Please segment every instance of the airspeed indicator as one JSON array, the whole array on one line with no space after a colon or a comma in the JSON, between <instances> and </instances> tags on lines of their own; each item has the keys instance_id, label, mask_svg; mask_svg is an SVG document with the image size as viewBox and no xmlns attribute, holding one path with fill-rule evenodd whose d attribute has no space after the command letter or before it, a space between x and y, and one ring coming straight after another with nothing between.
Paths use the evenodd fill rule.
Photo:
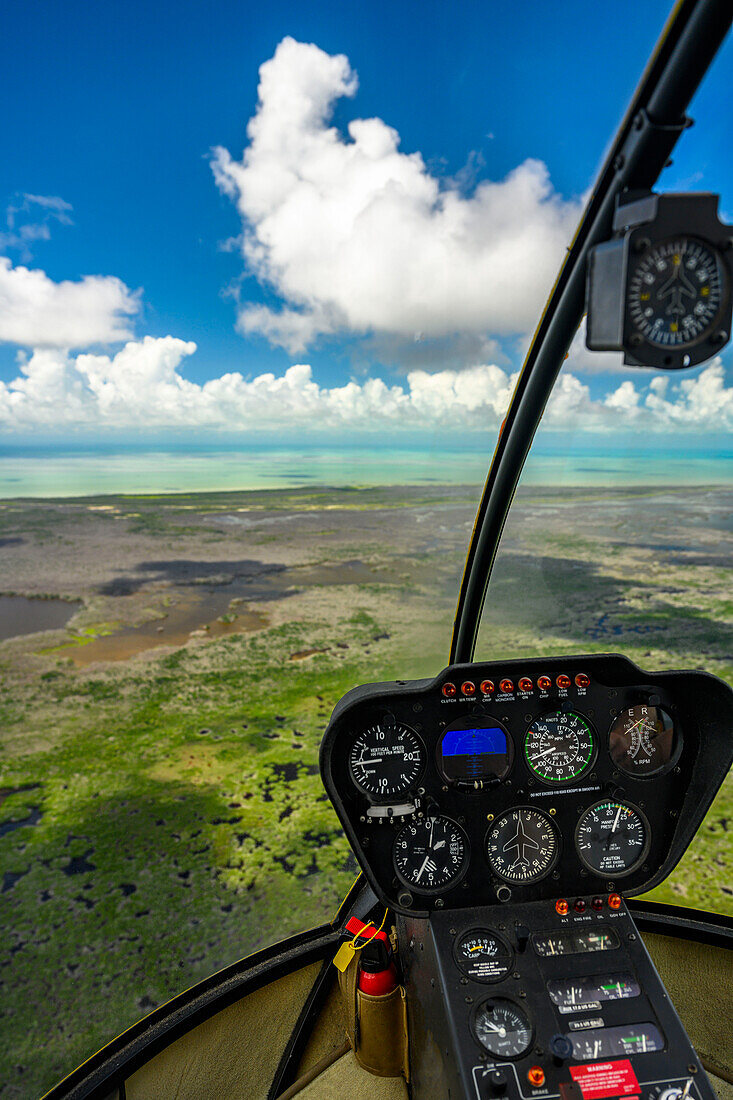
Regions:
<instances>
[{"instance_id":1,"label":"airspeed indicator","mask_svg":"<svg viewBox=\"0 0 733 1100\"><path fill-rule=\"evenodd\" d=\"M596 745L594 735L589 722L580 714L570 711L556 711L540 716L530 726L525 737L525 755L529 767L536 777L546 783L559 783L577 780L590 768L595 757Z\"/></svg>"},{"instance_id":2,"label":"airspeed indicator","mask_svg":"<svg viewBox=\"0 0 733 1100\"><path fill-rule=\"evenodd\" d=\"M422 771L424 760L424 748L418 735L405 724L381 722L360 733L353 742L349 760L351 777L358 788L364 793L378 800L386 800L403 795L415 784Z\"/></svg>"}]
</instances>

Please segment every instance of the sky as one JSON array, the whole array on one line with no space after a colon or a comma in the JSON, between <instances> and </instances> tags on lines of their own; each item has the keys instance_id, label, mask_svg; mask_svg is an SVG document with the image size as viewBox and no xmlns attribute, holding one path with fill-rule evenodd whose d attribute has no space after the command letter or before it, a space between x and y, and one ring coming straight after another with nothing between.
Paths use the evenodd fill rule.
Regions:
<instances>
[{"instance_id":1,"label":"sky","mask_svg":"<svg viewBox=\"0 0 733 1100\"><path fill-rule=\"evenodd\" d=\"M287 440L420 433L496 433L523 355L599 165L668 14L669 2L617 0L611 30L606 9L573 0L536 0L523 15L496 0L450 6L443 0L259 5L219 2L9 0L0 14L0 69L5 105L0 125L0 440L206 438ZM619 356L587 353L579 334L546 412L547 427L613 435L663 433L699 446L701 438L728 447L733 418L732 353L679 377L622 368ZM727 42L691 108L697 124L681 141L659 189L721 191L723 213L732 211L729 82L733 47Z\"/></svg>"}]
</instances>

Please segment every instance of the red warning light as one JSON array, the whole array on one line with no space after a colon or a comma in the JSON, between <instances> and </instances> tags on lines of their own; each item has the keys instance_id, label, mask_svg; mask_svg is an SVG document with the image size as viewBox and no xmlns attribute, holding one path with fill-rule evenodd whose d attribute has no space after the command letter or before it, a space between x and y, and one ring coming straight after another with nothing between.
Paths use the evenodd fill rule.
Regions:
<instances>
[{"instance_id":1,"label":"red warning light","mask_svg":"<svg viewBox=\"0 0 733 1100\"><path fill-rule=\"evenodd\" d=\"M486 695L493 694L495 690L495 686L492 680L486 679L481 682L480 687L482 694Z\"/></svg>"},{"instance_id":2,"label":"red warning light","mask_svg":"<svg viewBox=\"0 0 733 1100\"><path fill-rule=\"evenodd\" d=\"M461 686L461 691L464 696L474 696L476 691L475 684L471 681L464 681Z\"/></svg>"},{"instance_id":3,"label":"red warning light","mask_svg":"<svg viewBox=\"0 0 733 1100\"><path fill-rule=\"evenodd\" d=\"M590 677L586 674L581 672L575 675L575 684L580 688L587 688L590 684Z\"/></svg>"},{"instance_id":4,"label":"red warning light","mask_svg":"<svg viewBox=\"0 0 733 1100\"><path fill-rule=\"evenodd\" d=\"M528 1080L531 1085L538 1088L544 1084L545 1080L545 1074L541 1066L535 1065L528 1070L527 1077Z\"/></svg>"},{"instance_id":5,"label":"red warning light","mask_svg":"<svg viewBox=\"0 0 733 1100\"><path fill-rule=\"evenodd\" d=\"M526 677L522 677L519 681L518 686L520 691L525 692L529 692L533 690L533 684L532 680Z\"/></svg>"},{"instance_id":6,"label":"red warning light","mask_svg":"<svg viewBox=\"0 0 733 1100\"><path fill-rule=\"evenodd\" d=\"M622 902L622 897L616 893L611 893L608 898L608 906L613 910L617 910L621 908Z\"/></svg>"},{"instance_id":7,"label":"red warning light","mask_svg":"<svg viewBox=\"0 0 733 1100\"><path fill-rule=\"evenodd\" d=\"M583 913L586 909L586 901L582 898L577 898L574 903L574 910L579 913Z\"/></svg>"},{"instance_id":8,"label":"red warning light","mask_svg":"<svg viewBox=\"0 0 733 1100\"><path fill-rule=\"evenodd\" d=\"M557 687L561 689L568 689L571 685L571 681L569 676L565 674L559 674L556 680Z\"/></svg>"},{"instance_id":9,"label":"red warning light","mask_svg":"<svg viewBox=\"0 0 733 1100\"><path fill-rule=\"evenodd\" d=\"M499 686L502 693L508 694L514 692L514 685L511 679L506 678L501 680Z\"/></svg>"},{"instance_id":10,"label":"red warning light","mask_svg":"<svg viewBox=\"0 0 733 1100\"><path fill-rule=\"evenodd\" d=\"M543 675L537 678L537 687L544 691L548 691L552 687L552 682L550 676Z\"/></svg>"},{"instance_id":11,"label":"red warning light","mask_svg":"<svg viewBox=\"0 0 733 1100\"><path fill-rule=\"evenodd\" d=\"M446 682L442 688L442 693L444 697L454 697L457 693L457 689L455 684L451 682Z\"/></svg>"},{"instance_id":12,"label":"red warning light","mask_svg":"<svg viewBox=\"0 0 733 1100\"><path fill-rule=\"evenodd\" d=\"M592 908L596 911L602 910L604 902L602 897L594 897L592 900Z\"/></svg>"},{"instance_id":13,"label":"red warning light","mask_svg":"<svg viewBox=\"0 0 733 1100\"><path fill-rule=\"evenodd\" d=\"M558 899L555 904L556 911L559 915L563 916L567 915L569 910L569 906L567 900L563 899Z\"/></svg>"}]
</instances>

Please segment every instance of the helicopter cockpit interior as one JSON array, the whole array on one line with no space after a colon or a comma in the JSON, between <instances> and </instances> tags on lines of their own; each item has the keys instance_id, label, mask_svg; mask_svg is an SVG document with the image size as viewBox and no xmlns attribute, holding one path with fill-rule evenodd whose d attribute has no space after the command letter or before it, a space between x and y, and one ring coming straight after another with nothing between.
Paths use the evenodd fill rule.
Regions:
<instances>
[{"instance_id":1,"label":"helicopter cockpit interior","mask_svg":"<svg viewBox=\"0 0 733 1100\"><path fill-rule=\"evenodd\" d=\"M723 680L701 669L654 672L618 653L532 654L524 658L475 660L476 644L492 570L519 478L558 374L585 313L588 349L623 352L625 364L675 372L706 361L729 341L733 306L733 228L720 220L718 196L705 193L661 194L653 189L688 121L686 109L731 24L731 6L716 0L680 0L612 143L525 360L496 447L470 541L447 666L433 678L354 685L336 705L321 742L319 773L362 873L332 921L237 962L154 1011L49 1092L46 1100L204 1100L208 1097L298 1100L605 1100L733 1100L733 924L729 918L658 905L638 897L666 880L685 854L733 763L733 691Z\"/></svg>"},{"instance_id":2,"label":"helicopter cockpit interior","mask_svg":"<svg viewBox=\"0 0 733 1100\"><path fill-rule=\"evenodd\" d=\"M647 674L620 656L583 656L450 666L433 681L373 685L352 690L337 706L322 745L321 764L326 788L373 891L393 916L398 962L403 979L410 1052L406 1072L416 1096L643 1096L672 1098L714 1095L623 900L663 879L684 852L732 761L733 696L725 683L701 672ZM389 1035L366 1036L365 1061L390 1050ZM370 965L367 982L356 986L357 1015L375 979ZM371 958L368 926L357 941ZM383 972L392 965L383 953Z\"/></svg>"}]
</instances>

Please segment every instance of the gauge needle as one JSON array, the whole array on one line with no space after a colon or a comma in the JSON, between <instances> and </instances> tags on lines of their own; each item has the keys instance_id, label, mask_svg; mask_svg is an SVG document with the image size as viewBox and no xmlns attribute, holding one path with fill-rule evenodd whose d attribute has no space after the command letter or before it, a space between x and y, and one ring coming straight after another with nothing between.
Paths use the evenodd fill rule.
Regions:
<instances>
[{"instance_id":1,"label":"gauge needle","mask_svg":"<svg viewBox=\"0 0 733 1100\"><path fill-rule=\"evenodd\" d=\"M545 756L557 751L556 747L552 747L552 748L545 750L534 757L534 761L542 758Z\"/></svg>"},{"instance_id":2,"label":"gauge needle","mask_svg":"<svg viewBox=\"0 0 733 1100\"><path fill-rule=\"evenodd\" d=\"M506 1028L502 1026L493 1023L489 1021L484 1021L484 1026L488 1029L499 1035L502 1038L506 1037Z\"/></svg>"}]
</instances>

